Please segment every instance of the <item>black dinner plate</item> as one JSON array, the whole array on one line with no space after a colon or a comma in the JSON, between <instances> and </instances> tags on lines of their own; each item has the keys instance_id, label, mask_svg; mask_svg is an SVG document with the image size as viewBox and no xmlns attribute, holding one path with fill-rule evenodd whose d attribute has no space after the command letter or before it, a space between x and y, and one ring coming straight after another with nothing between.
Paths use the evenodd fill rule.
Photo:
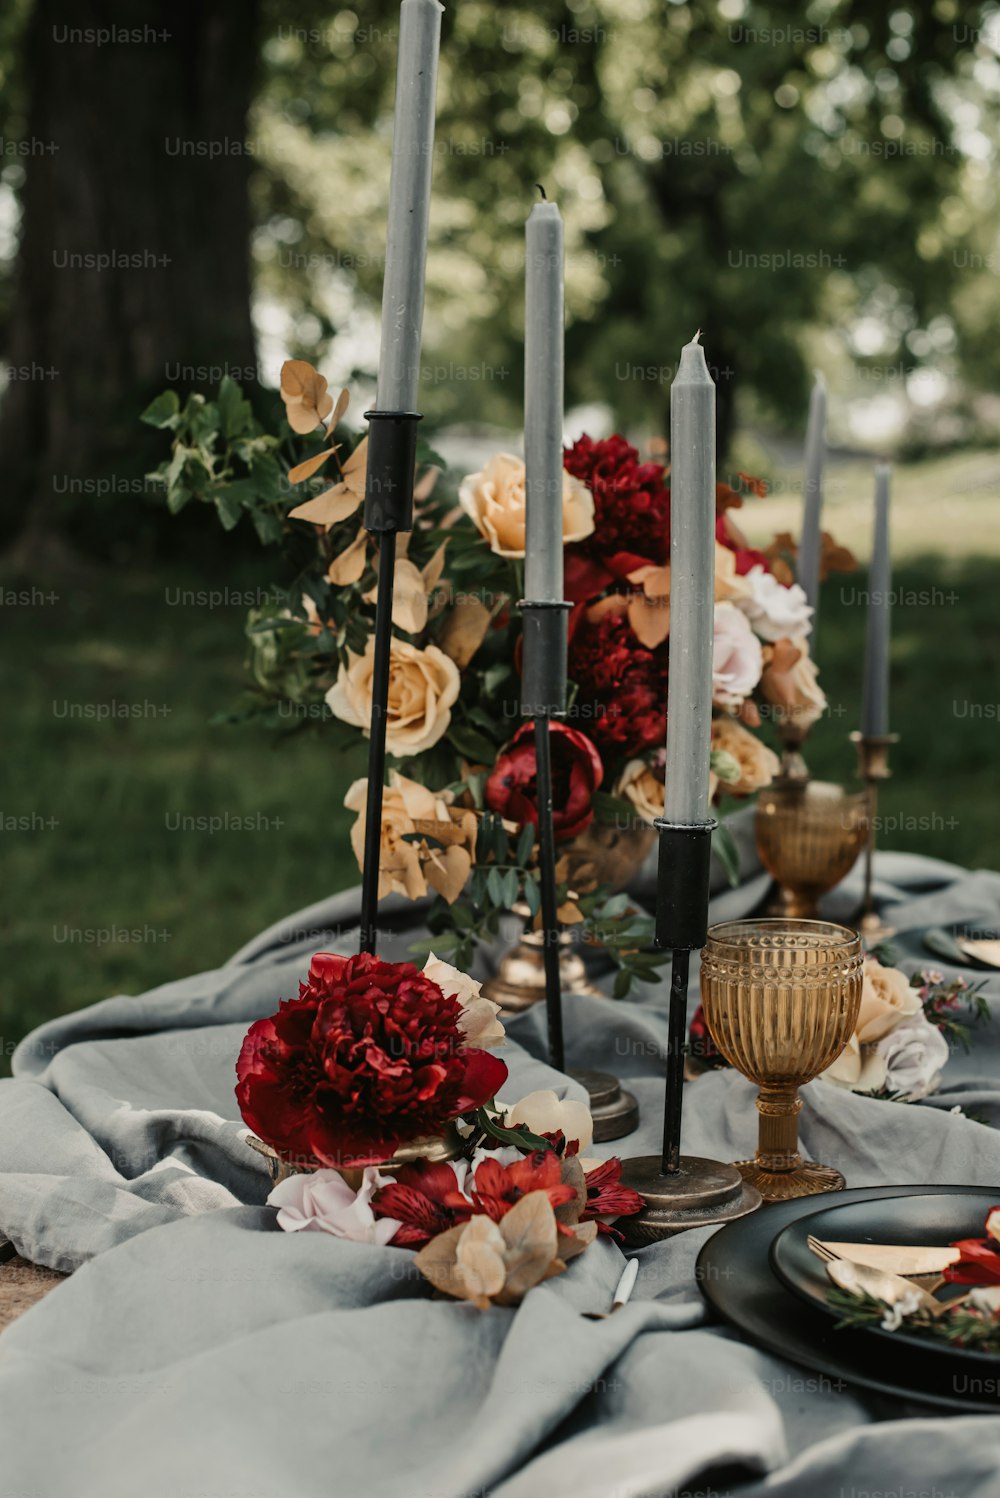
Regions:
<instances>
[{"instance_id":1,"label":"black dinner plate","mask_svg":"<svg viewBox=\"0 0 1000 1498\"><path fill-rule=\"evenodd\" d=\"M820 1204L815 1197L767 1206L722 1228L705 1243L697 1259L696 1276L705 1299L715 1312L745 1335L748 1340L770 1352L826 1376L904 1400L969 1413L1000 1414L1000 1377L984 1370L951 1372L938 1356L907 1344L896 1348L886 1341L836 1330L833 1320L792 1296L770 1268L770 1243L791 1223L816 1213ZM864 1188L838 1193L838 1205L885 1201L919 1195L983 1196L983 1187L910 1186ZM1000 1186L991 1195L1000 1202Z\"/></svg>"},{"instance_id":2,"label":"black dinner plate","mask_svg":"<svg viewBox=\"0 0 1000 1498\"><path fill-rule=\"evenodd\" d=\"M796 1220L775 1237L770 1248L770 1264L777 1277L795 1294L836 1320L840 1314L826 1300L832 1287L823 1263L807 1246L808 1235L835 1241L945 1246L958 1239L983 1237L986 1214L998 1202L995 1195L984 1189L975 1194L930 1194L917 1187L921 1194L884 1201L872 1201L838 1204ZM1000 1357L993 1353L949 1346L901 1329L891 1333L873 1325L851 1335L872 1335L911 1345L943 1357L992 1365L1000 1375ZM961 1295L969 1287L948 1286L948 1299Z\"/></svg>"}]
</instances>

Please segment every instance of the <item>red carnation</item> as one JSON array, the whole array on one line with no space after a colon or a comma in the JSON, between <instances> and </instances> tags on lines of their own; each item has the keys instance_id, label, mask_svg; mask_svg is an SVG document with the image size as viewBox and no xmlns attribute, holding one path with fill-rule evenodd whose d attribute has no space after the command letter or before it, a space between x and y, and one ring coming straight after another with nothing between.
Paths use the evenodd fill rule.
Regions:
<instances>
[{"instance_id":1,"label":"red carnation","mask_svg":"<svg viewBox=\"0 0 1000 1498\"><path fill-rule=\"evenodd\" d=\"M666 642L652 650L642 645L629 623L625 598L606 600L576 618L569 647L568 673L579 689L575 710L588 717L588 731L604 757L624 760L665 741L667 692L668 648Z\"/></svg>"},{"instance_id":2,"label":"red carnation","mask_svg":"<svg viewBox=\"0 0 1000 1498\"><path fill-rule=\"evenodd\" d=\"M592 491L595 508L595 529L591 536L567 548L566 589L571 602L593 596L614 582L624 581L631 572L646 564L664 565L669 559L670 525L670 495L664 481L665 469L659 462L641 462L638 451L618 434L598 442L585 435L564 453L564 468Z\"/></svg>"},{"instance_id":3,"label":"red carnation","mask_svg":"<svg viewBox=\"0 0 1000 1498\"><path fill-rule=\"evenodd\" d=\"M553 820L556 839L573 838L588 826L593 816L593 794L603 780L603 767L597 750L586 735L561 723L550 724L553 789ZM505 749L501 752L485 786L485 800L491 810L522 824L538 822L534 724L529 722L522 725Z\"/></svg>"},{"instance_id":4,"label":"red carnation","mask_svg":"<svg viewBox=\"0 0 1000 1498\"><path fill-rule=\"evenodd\" d=\"M283 1158L335 1168L373 1164L388 1159L401 1144L438 1132L450 1120L489 1101L506 1080L507 1066L484 1050L467 1047L459 1023L463 1006L410 964L388 963L366 953L351 958L317 953L297 999L281 1003L277 1013L254 1024L246 1035L237 1064L237 1099L245 1122Z\"/></svg>"}]
</instances>

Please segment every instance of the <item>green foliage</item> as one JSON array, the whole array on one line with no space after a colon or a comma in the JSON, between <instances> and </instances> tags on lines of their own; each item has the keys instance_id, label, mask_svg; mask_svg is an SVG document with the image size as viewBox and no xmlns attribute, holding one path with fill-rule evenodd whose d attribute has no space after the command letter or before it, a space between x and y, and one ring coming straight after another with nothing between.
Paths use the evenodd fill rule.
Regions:
<instances>
[{"instance_id":1,"label":"green foliage","mask_svg":"<svg viewBox=\"0 0 1000 1498\"><path fill-rule=\"evenodd\" d=\"M237 382L227 375L222 378L215 402L198 393L190 394L182 408L177 392L169 389L157 396L140 416L143 423L172 434L171 453L148 478L163 489L170 513L177 514L193 500L214 506L224 530L232 530L246 514L264 545L273 545L282 539L282 523L289 501L279 457L285 439L267 434L255 417Z\"/></svg>"}]
</instances>

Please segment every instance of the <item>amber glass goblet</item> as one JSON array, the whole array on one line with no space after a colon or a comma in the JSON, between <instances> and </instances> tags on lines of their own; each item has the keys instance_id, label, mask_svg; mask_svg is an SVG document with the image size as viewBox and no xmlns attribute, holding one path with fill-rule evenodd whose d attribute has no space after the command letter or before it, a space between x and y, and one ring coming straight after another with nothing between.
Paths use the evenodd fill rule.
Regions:
<instances>
[{"instance_id":1,"label":"amber glass goblet","mask_svg":"<svg viewBox=\"0 0 1000 1498\"><path fill-rule=\"evenodd\" d=\"M839 883L851 870L867 840L869 828L869 801L867 792L851 794L832 783L795 780L777 780L758 796L755 826L757 849L765 869L780 885L780 912L792 918L815 918L818 898Z\"/></svg>"},{"instance_id":2,"label":"amber glass goblet","mask_svg":"<svg viewBox=\"0 0 1000 1498\"><path fill-rule=\"evenodd\" d=\"M799 1087L816 1077L836 1059L854 1032L861 1000L863 959L860 936L849 928L827 922L790 919L750 919L711 926L700 964L703 1012L713 1041L725 1059L758 1086L759 1139L755 1159L735 1163L745 1179L758 1189L766 1203L844 1188L844 1176L831 1166L803 1160L798 1150Z\"/></svg>"}]
</instances>

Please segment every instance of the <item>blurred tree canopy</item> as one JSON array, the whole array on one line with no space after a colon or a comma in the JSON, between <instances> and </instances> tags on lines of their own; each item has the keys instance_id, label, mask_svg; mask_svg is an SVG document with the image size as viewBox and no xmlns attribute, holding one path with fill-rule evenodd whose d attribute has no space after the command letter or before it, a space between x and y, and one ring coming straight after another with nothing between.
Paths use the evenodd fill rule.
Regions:
<instances>
[{"instance_id":1,"label":"blurred tree canopy","mask_svg":"<svg viewBox=\"0 0 1000 1498\"><path fill-rule=\"evenodd\" d=\"M815 0L805 8L782 0L536 0L531 6L468 0L445 11L426 318L424 408L431 419L520 423L523 224L540 181L567 220L567 402L606 401L622 424L663 426L674 359L699 325L719 382L723 447L731 434L736 407L786 424L801 418L810 365L825 353L912 370L927 362L984 389L997 386L999 328L995 128L1000 89L1000 12L995 4ZM311 0L210 0L216 34L238 22L252 31L253 67L245 45L232 53L226 113L190 110L190 88L212 89L217 71L130 92L127 130L78 132L75 172L119 175L139 197L162 192L163 151L150 155L154 138L199 129L247 142L168 178L205 210L182 215L190 252L240 282L239 252L205 203L248 191L250 249L257 327L266 375L276 348L368 378L381 284L399 0L369 0L355 8ZM41 45L24 54L24 24L61 0L13 0L0 30L0 74L14 79L0 122L12 145L26 132L51 59ZM106 384L73 393L94 439L80 463L125 462L109 434L157 392L148 367L124 354L114 410ZM191 277L183 325L208 331L219 324L219 276ZM66 114L121 109L106 87L85 84L102 59L81 47L74 62L80 83ZM45 166L7 153L1 179L24 206L22 250L31 237L30 175ZM239 334L221 329L192 348L186 363L246 361ZM176 318L167 340L164 309L135 306L113 314L149 319L128 341L134 349L177 340ZM18 306L9 275L0 287L1 349L8 359ZM97 0L60 1L76 25ZM120 66L140 72L150 60L136 47ZM133 24L158 4L130 6ZM245 136L234 123L250 105ZM46 482L36 464L28 489ZM8 419L6 444L20 440Z\"/></svg>"}]
</instances>

